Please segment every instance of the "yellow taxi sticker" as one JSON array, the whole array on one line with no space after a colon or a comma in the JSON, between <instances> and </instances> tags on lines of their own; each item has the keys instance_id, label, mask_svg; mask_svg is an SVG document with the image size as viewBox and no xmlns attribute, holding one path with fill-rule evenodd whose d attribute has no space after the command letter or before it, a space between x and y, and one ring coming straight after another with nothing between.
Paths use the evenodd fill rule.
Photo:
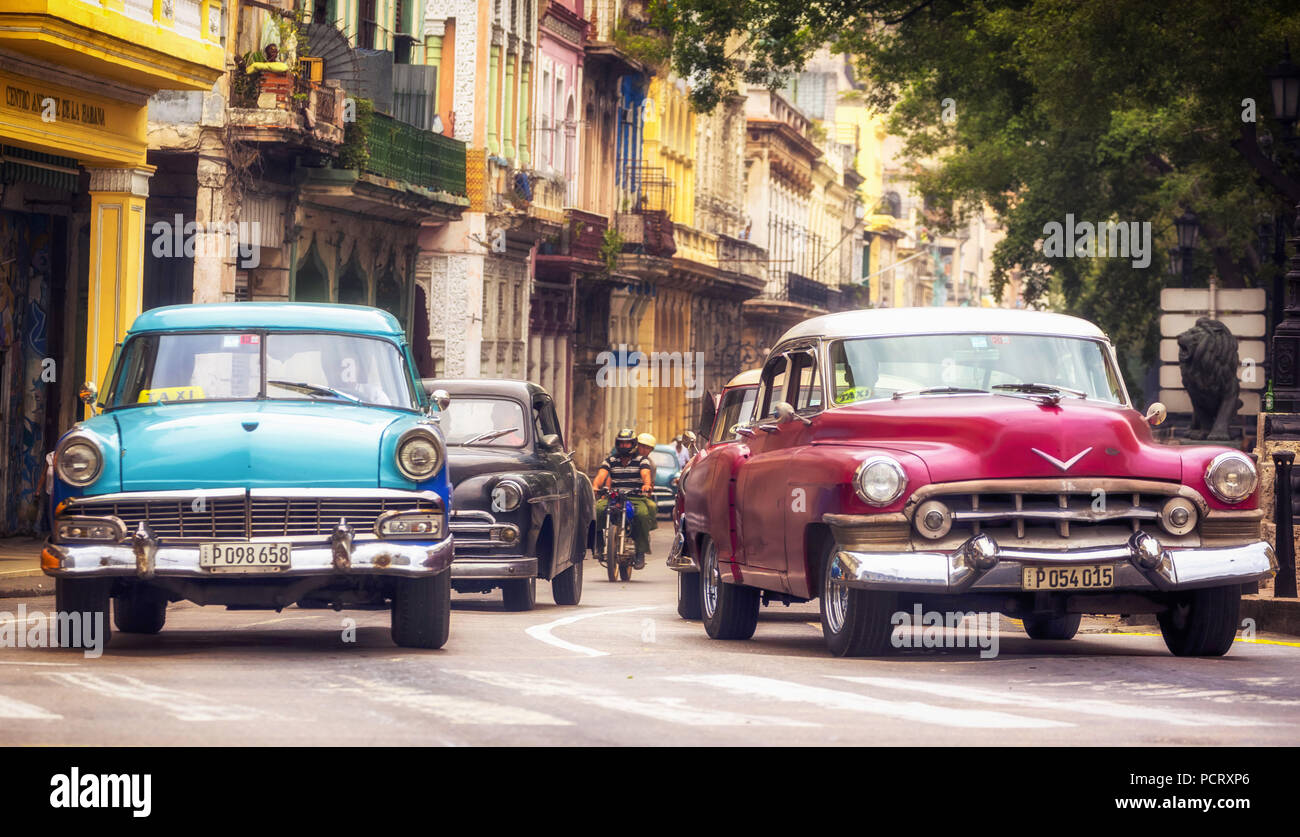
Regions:
<instances>
[{"instance_id":1,"label":"yellow taxi sticker","mask_svg":"<svg viewBox=\"0 0 1300 837\"><path fill-rule=\"evenodd\" d=\"M205 397L202 387L195 385L190 386L168 387L141 390L137 403L154 403L201 399Z\"/></svg>"},{"instance_id":2,"label":"yellow taxi sticker","mask_svg":"<svg viewBox=\"0 0 1300 837\"><path fill-rule=\"evenodd\" d=\"M872 387L855 387L846 390L836 395L835 400L836 404L845 404L867 399L871 397L872 391Z\"/></svg>"}]
</instances>

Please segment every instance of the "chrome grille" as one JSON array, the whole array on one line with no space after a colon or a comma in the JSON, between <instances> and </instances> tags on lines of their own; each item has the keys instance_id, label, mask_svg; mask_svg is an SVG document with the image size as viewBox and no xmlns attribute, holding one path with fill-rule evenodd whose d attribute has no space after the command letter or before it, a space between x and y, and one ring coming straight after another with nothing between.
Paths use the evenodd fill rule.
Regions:
<instances>
[{"instance_id":1,"label":"chrome grille","mask_svg":"<svg viewBox=\"0 0 1300 837\"><path fill-rule=\"evenodd\" d=\"M204 498L201 503L191 499L96 501L79 502L71 510L78 514L95 516L110 515L120 518L132 533L143 521L160 540L209 540L259 538L326 538L342 518L359 534L371 532L378 517L388 511L439 511L439 505L421 498L258 497Z\"/></svg>"},{"instance_id":2,"label":"chrome grille","mask_svg":"<svg viewBox=\"0 0 1300 837\"><path fill-rule=\"evenodd\" d=\"M943 547L954 546L977 534L986 533L1000 544L1054 548L1123 543L1136 531L1146 531L1168 545L1193 545L1199 541L1195 532L1182 536L1173 536L1160 525L1160 509L1173 496L1177 496L1177 486L1152 489L1153 483L1145 483L1140 490L1106 489L1087 480L1071 481L1068 490L1034 491L1000 491L988 490L945 493L941 491L928 493L925 499L943 502L952 513L952 527L944 537L932 540L920 534L921 520L912 520L917 543ZM918 504L910 510L913 517L920 508Z\"/></svg>"}]
</instances>

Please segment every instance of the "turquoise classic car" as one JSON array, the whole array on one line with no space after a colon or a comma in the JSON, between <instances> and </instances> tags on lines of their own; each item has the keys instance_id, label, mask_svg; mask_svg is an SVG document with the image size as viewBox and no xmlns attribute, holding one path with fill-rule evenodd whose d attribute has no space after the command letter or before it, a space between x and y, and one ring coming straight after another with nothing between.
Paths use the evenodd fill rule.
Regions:
<instances>
[{"instance_id":1,"label":"turquoise classic car","mask_svg":"<svg viewBox=\"0 0 1300 837\"><path fill-rule=\"evenodd\" d=\"M140 314L115 353L101 394L89 383L81 394L96 414L65 433L56 447L52 534L41 559L45 572L55 578L58 611L101 614L103 640L112 634L106 618L111 597L116 628L125 633L157 633L164 624L168 602L183 600L242 609L391 604L393 641L404 647L438 648L449 633L451 537L447 522L450 503L444 440L397 320L383 310L359 306L284 303L177 305Z\"/></svg>"}]
</instances>

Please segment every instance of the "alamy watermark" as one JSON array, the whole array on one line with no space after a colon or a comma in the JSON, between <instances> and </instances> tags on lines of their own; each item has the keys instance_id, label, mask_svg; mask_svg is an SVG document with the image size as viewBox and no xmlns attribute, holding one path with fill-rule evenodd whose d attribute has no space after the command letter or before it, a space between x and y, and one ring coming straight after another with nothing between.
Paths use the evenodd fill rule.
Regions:
<instances>
[{"instance_id":1,"label":"alamy watermark","mask_svg":"<svg viewBox=\"0 0 1300 837\"><path fill-rule=\"evenodd\" d=\"M157 221L150 226L153 237L151 252L155 258L216 258L229 257L235 259L240 268L251 269L260 266L260 222L203 223L195 221L185 221L182 215L176 214L173 221Z\"/></svg>"},{"instance_id":2,"label":"alamy watermark","mask_svg":"<svg viewBox=\"0 0 1300 837\"><path fill-rule=\"evenodd\" d=\"M102 656L104 645L105 613L101 611L90 612L62 611L47 614L39 611L28 611L25 604L20 604L15 612L0 611L0 648L82 648L85 658L97 658Z\"/></svg>"},{"instance_id":3,"label":"alamy watermark","mask_svg":"<svg viewBox=\"0 0 1300 837\"><path fill-rule=\"evenodd\" d=\"M688 400L702 397L704 386L704 352L651 352L629 351L626 344L619 344L616 351L603 351L596 357L600 367L597 372L596 383L598 387L685 387Z\"/></svg>"},{"instance_id":4,"label":"alamy watermark","mask_svg":"<svg viewBox=\"0 0 1300 837\"><path fill-rule=\"evenodd\" d=\"M980 648L980 658L996 658L999 651L999 637L1000 615L996 613L923 611L918 602L911 611L896 611L890 619L895 629L891 637L891 644L896 648Z\"/></svg>"},{"instance_id":5,"label":"alamy watermark","mask_svg":"<svg viewBox=\"0 0 1300 837\"><path fill-rule=\"evenodd\" d=\"M1122 222L1110 221L1100 222L1076 221L1073 214L1066 213L1065 222L1051 221L1044 224L1042 251L1047 258L1096 258L1130 258L1133 268L1147 268L1151 262L1151 222Z\"/></svg>"}]
</instances>

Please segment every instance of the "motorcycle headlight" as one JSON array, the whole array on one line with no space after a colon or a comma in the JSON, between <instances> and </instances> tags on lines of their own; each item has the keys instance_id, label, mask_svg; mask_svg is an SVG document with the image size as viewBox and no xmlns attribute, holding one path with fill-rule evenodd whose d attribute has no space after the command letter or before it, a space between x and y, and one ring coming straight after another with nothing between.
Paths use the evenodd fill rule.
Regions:
<instances>
[{"instance_id":1,"label":"motorcycle headlight","mask_svg":"<svg viewBox=\"0 0 1300 837\"><path fill-rule=\"evenodd\" d=\"M906 488L907 478L903 469L897 461L887 456L873 456L864 461L857 469L854 479L856 494L868 504L880 506L888 505L898 499Z\"/></svg>"},{"instance_id":2,"label":"motorcycle headlight","mask_svg":"<svg viewBox=\"0 0 1300 837\"><path fill-rule=\"evenodd\" d=\"M73 486L84 487L94 482L102 471L103 459L97 445L88 439L75 437L65 442L56 455L56 471L63 481Z\"/></svg>"},{"instance_id":3,"label":"motorcycle headlight","mask_svg":"<svg viewBox=\"0 0 1300 837\"><path fill-rule=\"evenodd\" d=\"M492 489L492 506L495 511L512 511L518 508L523 498L523 488L517 483L511 480L502 480Z\"/></svg>"},{"instance_id":4,"label":"motorcycle headlight","mask_svg":"<svg viewBox=\"0 0 1300 837\"><path fill-rule=\"evenodd\" d=\"M434 434L426 430L417 428L407 432L399 441L396 450L396 464L399 471L407 478L417 482L428 479L436 474L441 468L444 456L442 443Z\"/></svg>"},{"instance_id":5,"label":"motorcycle headlight","mask_svg":"<svg viewBox=\"0 0 1300 837\"><path fill-rule=\"evenodd\" d=\"M1217 456L1210 462L1205 474L1206 485L1218 499L1226 503L1235 504L1249 497L1255 490L1257 483L1257 471L1250 458L1238 451L1228 451Z\"/></svg>"}]
</instances>

